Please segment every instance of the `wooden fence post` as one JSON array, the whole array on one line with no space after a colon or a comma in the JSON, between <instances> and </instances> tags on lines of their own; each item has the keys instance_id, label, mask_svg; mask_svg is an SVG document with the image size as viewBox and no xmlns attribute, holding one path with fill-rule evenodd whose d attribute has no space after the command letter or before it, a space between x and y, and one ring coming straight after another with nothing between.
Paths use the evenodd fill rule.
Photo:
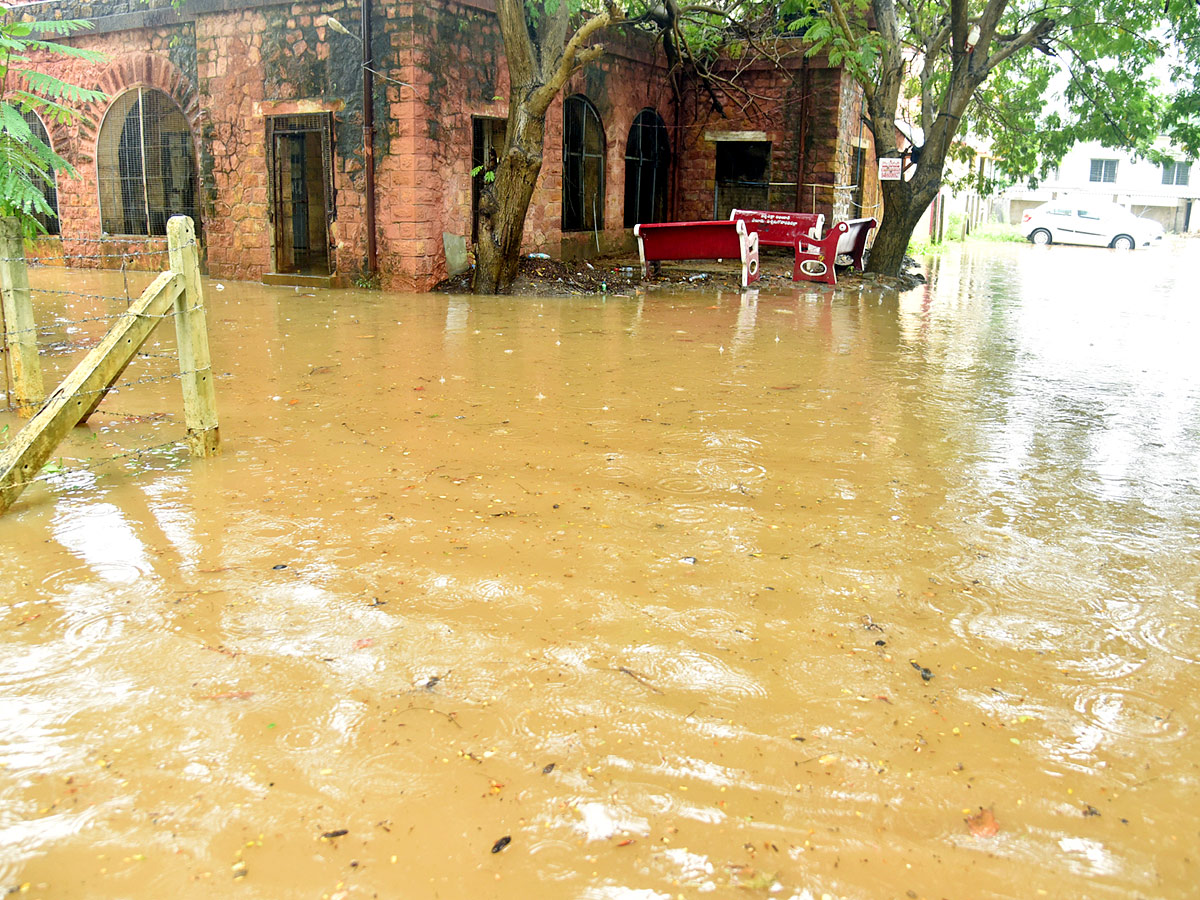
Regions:
<instances>
[{"instance_id":1,"label":"wooden fence post","mask_svg":"<svg viewBox=\"0 0 1200 900\"><path fill-rule=\"evenodd\" d=\"M96 396L108 390L183 291L182 279L175 272L163 272L121 316L96 347L92 349L37 411L28 423L0 451L0 514L8 509L28 484L32 482L58 445L70 430L86 416Z\"/></svg>"},{"instance_id":2,"label":"wooden fence post","mask_svg":"<svg viewBox=\"0 0 1200 900\"><path fill-rule=\"evenodd\" d=\"M170 268L182 277L184 289L175 299L175 319L188 445L193 456L210 456L219 452L219 430L209 348L205 310L194 225L191 217L174 216L167 223Z\"/></svg>"},{"instance_id":3,"label":"wooden fence post","mask_svg":"<svg viewBox=\"0 0 1200 900\"><path fill-rule=\"evenodd\" d=\"M33 314L21 226L15 218L0 218L0 291L2 298L0 309L0 322L4 329L4 348L5 366L10 396L15 401L18 414L25 419L31 417L46 399L38 354L36 325Z\"/></svg>"}]
</instances>

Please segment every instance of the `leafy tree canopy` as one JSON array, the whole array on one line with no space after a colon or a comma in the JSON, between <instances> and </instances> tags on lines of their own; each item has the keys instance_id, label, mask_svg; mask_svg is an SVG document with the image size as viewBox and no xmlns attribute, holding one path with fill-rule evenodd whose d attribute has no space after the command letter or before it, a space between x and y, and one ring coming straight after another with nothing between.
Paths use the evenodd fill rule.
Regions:
<instances>
[{"instance_id":1,"label":"leafy tree canopy","mask_svg":"<svg viewBox=\"0 0 1200 900\"><path fill-rule=\"evenodd\" d=\"M43 194L42 185L53 182L56 173L75 176L74 168L33 131L25 117L27 112L35 112L47 123L70 123L78 118L77 105L104 100L104 93L79 87L37 70L33 58L46 53L102 62L104 55L51 40L55 36L64 36L91 27L89 22L76 20L22 21L7 7L0 5L0 215L19 217L28 233L43 229L35 215L54 215Z\"/></svg>"},{"instance_id":2,"label":"leafy tree canopy","mask_svg":"<svg viewBox=\"0 0 1200 900\"><path fill-rule=\"evenodd\" d=\"M789 0L783 8L796 14L788 26L804 32L816 51L827 52L833 62L846 64L868 92L879 87L887 67L898 64L904 68L895 116L930 134L940 115L954 115L954 93L964 91L964 81L953 78L956 64L984 77L970 88L970 102L963 110L952 155L971 155L963 141L973 136L988 141L1010 177L1043 176L1077 140L1095 140L1158 160L1171 155L1155 141L1165 135L1175 146L1175 153L1193 157L1200 154L1200 7L1196 0L1168 0L1164 3L1111 0L1089 3L1068 3L1039 0Z\"/></svg>"}]
</instances>

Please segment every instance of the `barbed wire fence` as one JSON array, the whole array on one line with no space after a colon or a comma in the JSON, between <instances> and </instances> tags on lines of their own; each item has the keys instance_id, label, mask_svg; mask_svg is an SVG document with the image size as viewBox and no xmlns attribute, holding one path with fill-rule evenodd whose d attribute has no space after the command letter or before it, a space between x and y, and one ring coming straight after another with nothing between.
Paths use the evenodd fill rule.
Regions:
<instances>
[{"instance_id":1,"label":"barbed wire fence","mask_svg":"<svg viewBox=\"0 0 1200 900\"><path fill-rule=\"evenodd\" d=\"M71 238L62 245L75 252L26 258L19 225L15 220L0 220L0 320L7 406L28 421L16 431L13 421L0 428L0 513L4 512L27 486L39 481L76 482L82 473L124 461L140 466L147 458L174 457L186 448L193 456L210 456L219 451L219 434L194 224L190 218L178 216L169 221L167 238L115 244L112 240ZM100 447L98 439L56 462L50 461L60 442L94 414L105 398L117 393L136 398L144 386L177 381L181 384L186 433L174 439L137 447L121 447L110 432ZM120 270L122 293L115 293L110 278L103 293L64 286L64 276L42 271L47 287L30 287L29 268L58 269L85 287L85 271ZM121 411L105 404L104 416L125 424L171 425L175 417L159 409L152 412ZM83 353L78 363L47 396L43 386L42 361L62 357L73 359ZM176 349L165 353L143 347L163 319L175 321ZM140 293L131 292L131 276L147 277L158 273ZM164 362L178 359L171 369ZM125 374L132 364L136 374Z\"/></svg>"}]
</instances>

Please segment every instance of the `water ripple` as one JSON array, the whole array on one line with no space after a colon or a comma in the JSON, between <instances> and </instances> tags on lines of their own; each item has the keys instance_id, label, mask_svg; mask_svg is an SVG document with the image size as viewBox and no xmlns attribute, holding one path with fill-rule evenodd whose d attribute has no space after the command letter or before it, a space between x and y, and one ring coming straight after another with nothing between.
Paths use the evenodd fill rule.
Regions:
<instances>
[{"instance_id":1,"label":"water ripple","mask_svg":"<svg viewBox=\"0 0 1200 900\"><path fill-rule=\"evenodd\" d=\"M1124 690L1103 685L1081 685L1067 691L1073 698L1073 707L1090 724L1100 729L1107 735L1140 740L1173 741L1181 739L1188 730L1182 720L1173 715L1173 710L1149 695L1133 690Z\"/></svg>"}]
</instances>

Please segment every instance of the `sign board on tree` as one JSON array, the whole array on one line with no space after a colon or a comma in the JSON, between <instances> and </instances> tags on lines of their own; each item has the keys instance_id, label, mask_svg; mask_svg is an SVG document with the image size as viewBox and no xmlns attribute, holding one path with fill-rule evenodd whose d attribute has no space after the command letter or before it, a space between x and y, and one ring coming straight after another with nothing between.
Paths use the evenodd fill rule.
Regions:
<instances>
[{"instance_id":1,"label":"sign board on tree","mask_svg":"<svg viewBox=\"0 0 1200 900\"><path fill-rule=\"evenodd\" d=\"M879 181L897 181L902 179L903 165L903 159L900 157L882 157L878 160L879 166Z\"/></svg>"}]
</instances>

